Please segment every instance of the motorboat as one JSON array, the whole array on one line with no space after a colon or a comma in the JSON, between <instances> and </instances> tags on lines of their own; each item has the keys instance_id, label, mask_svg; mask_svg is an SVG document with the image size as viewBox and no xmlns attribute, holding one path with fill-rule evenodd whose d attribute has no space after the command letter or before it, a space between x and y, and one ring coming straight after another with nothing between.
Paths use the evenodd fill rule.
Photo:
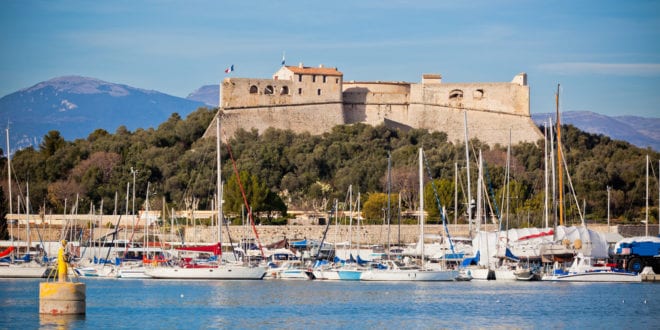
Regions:
<instances>
[{"instance_id":1,"label":"motorboat","mask_svg":"<svg viewBox=\"0 0 660 330\"><path fill-rule=\"evenodd\" d=\"M543 280L554 281L589 282L642 282L641 274L620 269L615 268L611 265L599 263L595 263L591 257L578 254L571 265L566 271L559 269L555 269L553 273L547 275L542 278Z\"/></svg>"}]
</instances>

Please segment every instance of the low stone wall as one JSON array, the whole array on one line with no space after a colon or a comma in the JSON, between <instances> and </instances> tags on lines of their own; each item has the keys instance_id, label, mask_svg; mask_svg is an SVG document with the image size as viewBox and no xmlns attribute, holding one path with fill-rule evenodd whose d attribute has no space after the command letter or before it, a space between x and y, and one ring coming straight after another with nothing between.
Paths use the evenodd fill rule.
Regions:
<instances>
[{"instance_id":1,"label":"low stone wall","mask_svg":"<svg viewBox=\"0 0 660 330\"><path fill-rule=\"evenodd\" d=\"M256 226L262 244L267 245L281 240L285 238L290 241L306 239L322 239L326 226L320 225L288 225L284 226ZM379 225L368 225L358 228L354 226L351 231L347 226L338 226L331 225L325 239L330 242L348 242L351 234L354 242L358 241L362 244L381 244L388 241L388 233L387 226ZM395 224L390 226L389 241L395 244L400 239L402 243L413 243L417 241L419 236L419 225L401 225L399 231L399 226ZM185 231L185 241L210 243L217 241L217 228L207 227L188 227ZM589 225L589 228L598 232L620 232L624 237L639 236L638 232L644 233L644 226L613 226L609 229L607 225ZM61 237L60 228L42 228L37 229L33 228L30 233L32 241L37 242L41 239L45 241L58 241ZM223 227L223 242L229 242L231 238L234 243L245 237L254 237L251 228L240 226L230 226L229 234ZM450 234L455 237L461 236L468 237L468 225L449 225ZM426 225L424 234L431 235L442 235L444 231L441 225ZM169 229L164 229L160 231L160 236L163 241L180 241L180 237L171 237ZM95 228L94 237L101 237L112 231L107 228ZM19 232L14 228L14 238L24 240L26 236L24 227ZM137 228L133 238L141 240L143 236L143 228ZM117 238L131 237L130 229L125 235L122 230ZM657 225L649 226L649 234L657 233ZM495 225L488 225L484 230L491 231L496 230ZM88 232L86 231L83 236L88 239ZM150 235L155 233L150 230ZM625 228L625 232L619 231Z\"/></svg>"}]
</instances>

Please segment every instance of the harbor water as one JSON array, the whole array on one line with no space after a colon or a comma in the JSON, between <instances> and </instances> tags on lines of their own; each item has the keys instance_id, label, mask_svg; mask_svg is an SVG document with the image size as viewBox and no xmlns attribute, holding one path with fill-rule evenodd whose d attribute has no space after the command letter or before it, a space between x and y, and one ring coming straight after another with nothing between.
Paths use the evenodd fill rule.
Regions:
<instances>
[{"instance_id":1,"label":"harbor water","mask_svg":"<svg viewBox=\"0 0 660 330\"><path fill-rule=\"evenodd\" d=\"M660 285L652 283L566 283L544 282L478 282L383 283L348 281L265 280L261 281L192 281L84 279L87 286L87 314L82 316L51 316L38 314L39 280L23 279L0 279L0 329L35 329L39 328L92 329L204 329L212 328L277 329L306 328L337 329L355 328L360 329L517 328L543 328L560 329L593 328L660 329Z\"/></svg>"}]
</instances>

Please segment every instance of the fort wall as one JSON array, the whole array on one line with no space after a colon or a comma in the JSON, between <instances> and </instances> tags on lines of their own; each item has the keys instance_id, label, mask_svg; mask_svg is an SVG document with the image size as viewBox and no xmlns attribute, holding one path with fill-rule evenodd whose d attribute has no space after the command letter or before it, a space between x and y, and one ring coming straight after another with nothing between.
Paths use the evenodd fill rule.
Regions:
<instances>
[{"instance_id":1,"label":"fort wall","mask_svg":"<svg viewBox=\"0 0 660 330\"><path fill-rule=\"evenodd\" d=\"M283 130L291 130L298 133L303 132L309 132L313 134L319 134L330 131L334 126L341 125L345 123L343 116L341 103L328 103L324 104L313 104L297 105L262 107L246 109L240 111L232 110L222 110L221 119L222 130L227 137L233 136L237 130L242 129L249 130L256 129L262 134L267 128L271 127ZM215 136L215 123L216 117L207 130L204 136Z\"/></svg>"},{"instance_id":2,"label":"fort wall","mask_svg":"<svg viewBox=\"0 0 660 330\"><path fill-rule=\"evenodd\" d=\"M423 74L421 83L397 82L344 82L342 73L333 68L315 68L301 66L283 66L270 79L228 78L223 81L221 101L222 126L227 136L232 136L240 127L246 130L257 129L260 133L270 127L314 134L328 132L336 125L360 123L375 125L384 124L388 126L405 129L417 128L446 132L450 142L464 141L465 116L466 112L469 138L477 138L491 145L508 145L510 133L512 143L535 142L542 138L542 134L531 119L529 106L530 94L526 74L522 73L515 76L511 82L467 83L443 83L440 74ZM205 136L215 136L215 129L208 129ZM214 122L209 128L216 127Z\"/></svg>"}]
</instances>

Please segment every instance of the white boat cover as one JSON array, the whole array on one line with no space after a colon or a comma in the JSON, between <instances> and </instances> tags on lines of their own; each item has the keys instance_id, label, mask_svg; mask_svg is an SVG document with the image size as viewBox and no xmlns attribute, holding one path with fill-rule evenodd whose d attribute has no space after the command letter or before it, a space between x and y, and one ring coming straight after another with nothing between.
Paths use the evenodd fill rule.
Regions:
<instances>
[{"instance_id":1,"label":"white boat cover","mask_svg":"<svg viewBox=\"0 0 660 330\"><path fill-rule=\"evenodd\" d=\"M608 258L608 244L605 238L602 234L582 226L574 226L568 227L562 226L558 226L554 232L552 228L529 228L511 229L507 231L497 232L479 232L473 239L472 243L474 253L480 252L480 257L479 264L485 266L491 261L498 256L504 256L504 246L508 246L512 253L518 257L525 257L536 258L540 257L541 246L555 243L558 244L565 244L574 247L575 253L582 253L586 256L597 258ZM500 250L498 254L498 247Z\"/></svg>"}]
</instances>

